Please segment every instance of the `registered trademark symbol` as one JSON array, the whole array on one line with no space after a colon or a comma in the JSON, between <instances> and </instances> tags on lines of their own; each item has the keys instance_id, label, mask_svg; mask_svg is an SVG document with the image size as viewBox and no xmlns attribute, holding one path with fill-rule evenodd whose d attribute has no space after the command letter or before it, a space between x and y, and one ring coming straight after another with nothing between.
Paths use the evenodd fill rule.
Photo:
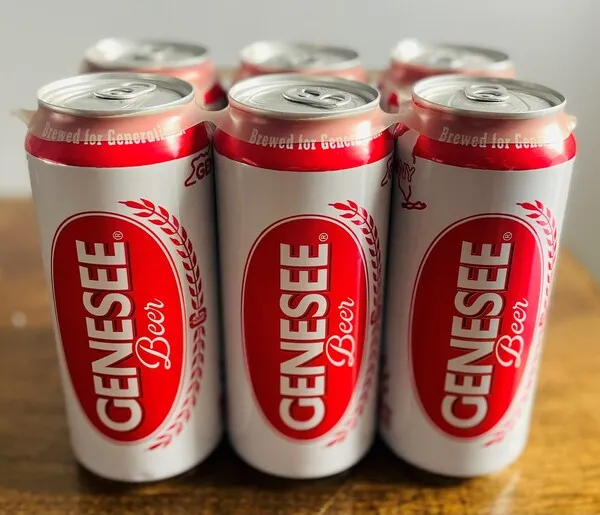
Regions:
<instances>
[{"instance_id":1,"label":"registered trademark symbol","mask_svg":"<svg viewBox=\"0 0 600 515\"><path fill-rule=\"evenodd\" d=\"M123 237L123 233L120 231L115 231L113 234L113 238L116 240L121 240Z\"/></svg>"},{"instance_id":2,"label":"registered trademark symbol","mask_svg":"<svg viewBox=\"0 0 600 515\"><path fill-rule=\"evenodd\" d=\"M319 238L319 241L324 242L328 240L328 234L326 233L321 233L318 238Z\"/></svg>"},{"instance_id":3,"label":"registered trademark symbol","mask_svg":"<svg viewBox=\"0 0 600 515\"><path fill-rule=\"evenodd\" d=\"M512 236L512 234L511 232L507 232L503 234L503 239L504 241L508 241L511 240Z\"/></svg>"}]
</instances>

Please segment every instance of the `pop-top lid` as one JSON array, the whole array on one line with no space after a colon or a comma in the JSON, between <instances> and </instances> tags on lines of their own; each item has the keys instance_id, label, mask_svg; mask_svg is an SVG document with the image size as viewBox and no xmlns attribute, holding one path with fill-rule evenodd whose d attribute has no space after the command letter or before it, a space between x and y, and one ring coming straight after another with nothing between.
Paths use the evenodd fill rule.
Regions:
<instances>
[{"instance_id":1,"label":"pop-top lid","mask_svg":"<svg viewBox=\"0 0 600 515\"><path fill-rule=\"evenodd\" d=\"M356 51L342 47L328 46L296 42L260 41L249 45L242 49L241 54L242 61L249 64L277 70L330 69L344 69L359 65L359 55Z\"/></svg>"},{"instance_id":2,"label":"pop-top lid","mask_svg":"<svg viewBox=\"0 0 600 515\"><path fill-rule=\"evenodd\" d=\"M420 80L413 87L413 99L419 103L452 112L459 115L477 116L510 119L525 119L548 115L564 109L566 101L564 96L558 92L542 85L505 78L484 78L459 75L442 75Z\"/></svg>"},{"instance_id":3,"label":"pop-top lid","mask_svg":"<svg viewBox=\"0 0 600 515\"><path fill-rule=\"evenodd\" d=\"M151 69L177 68L197 65L207 58L208 52L205 47L193 44L158 40L141 40L122 38L106 38L97 42L85 52L85 60L102 69L113 70L120 69L124 70L138 68Z\"/></svg>"},{"instance_id":4,"label":"pop-top lid","mask_svg":"<svg viewBox=\"0 0 600 515\"><path fill-rule=\"evenodd\" d=\"M392 52L392 59L397 62L437 69L450 71L503 69L512 66L509 56L505 53L497 50L465 45L446 44L426 43L416 39L404 39L399 42Z\"/></svg>"},{"instance_id":5,"label":"pop-top lid","mask_svg":"<svg viewBox=\"0 0 600 515\"><path fill-rule=\"evenodd\" d=\"M128 116L153 113L189 103L194 99L193 87L188 83L180 79L160 75L113 72L80 75L48 84L38 91L38 104L53 111L82 116L97 116L101 117Z\"/></svg>"},{"instance_id":6,"label":"pop-top lid","mask_svg":"<svg viewBox=\"0 0 600 515\"><path fill-rule=\"evenodd\" d=\"M229 92L229 98L232 105L273 117L304 119L329 118L358 114L375 108L379 102L379 92L374 88L365 84L341 78L308 76L295 74L270 74L247 79L234 85Z\"/></svg>"}]
</instances>

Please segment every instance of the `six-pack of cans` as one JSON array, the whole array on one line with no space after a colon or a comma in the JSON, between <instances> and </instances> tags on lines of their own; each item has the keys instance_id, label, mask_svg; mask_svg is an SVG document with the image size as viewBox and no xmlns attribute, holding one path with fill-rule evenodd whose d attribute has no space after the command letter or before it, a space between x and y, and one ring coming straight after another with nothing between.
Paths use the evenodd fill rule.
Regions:
<instances>
[{"instance_id":1,"label":"six-pack of cans","mask_svg":"<svg viewBox=\"0 0 600 515\"><path fill-rule=\"evenodd\" d=\"M369 451L377 431L400 458L430 472L458 478L499 471L517 459L526 445L542 342L576 147L563 95L547 87L515 80L511 60L501 51L403 40L393 52L390 67L372 87L355 51L342 48L260 41L242 50L239 68L227 95L205 47L178 43L105 39L86 51L81 74L40 88L37 111L30 117L25 145L49 288L72 447L79 463L101 477L132 482L159 480L183 473L203 461L220 442L226 419L228 437L239 456L257 470L286 478L318 478L342 472L356 464Z\"/></svg>"}]
</instances>

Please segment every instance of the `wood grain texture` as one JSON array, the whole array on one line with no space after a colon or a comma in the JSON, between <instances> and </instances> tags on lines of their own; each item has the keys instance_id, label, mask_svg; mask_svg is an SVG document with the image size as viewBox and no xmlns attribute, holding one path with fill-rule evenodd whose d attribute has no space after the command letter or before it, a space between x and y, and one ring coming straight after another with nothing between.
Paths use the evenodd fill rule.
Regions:
<instances>
[{"instance_id":1,"label":"wood grain texture","mask_svg":"<svg viewBox=\"0 0 600 515\"><path fill-rule=\"evenodd\" d=\"M192 472L169 481L134 487L99 480L76 465L69 447L59 376L32 205L29 201L2 200L0 210L0 514L174 514L264 515L285 514L311 515L476 514L564 514L569 515L600 514L600 296L587 272L566 252L562 252L552 304L529 446L520 460L508 470L490 477L466 481L457 481L431 477L400 462L379 441L363 462L347 473L326 480L294 482L278 480L254 472L236 457L225 441L209 460Z\"/></svg>"}]
</instances>

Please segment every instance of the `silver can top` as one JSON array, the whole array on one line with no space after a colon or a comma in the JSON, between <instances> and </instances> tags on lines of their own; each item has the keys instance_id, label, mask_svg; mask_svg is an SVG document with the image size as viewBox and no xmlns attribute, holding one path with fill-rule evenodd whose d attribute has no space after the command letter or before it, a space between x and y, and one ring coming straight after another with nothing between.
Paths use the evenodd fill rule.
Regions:
<instances>
[{"instance_id":1,"label":"silver can top","mask_svg":"<svg viewBox=\"0 0 600 515\"><path fill-rule=\"evenodd\" d=\"M379 92L374 88L365 84L341 78L308 76L299 74L270 74L247 79L236 84L229 91L230 103L246 110L254 111L267 116L291 119L314 119L333 118L358 114L376 108L379 103Z\"/></svg>"},{"instance_id":2,"label":"silver can top","mask_svg":"<svg viewBox=\"0 0 600 515\"><path fill-rule=\"evenodd\" d=\"M188 83L180 79L160 75L114 72L81 75L53 82L41 88L38 92L38 101L39 105L56 112L79 116L102 117L129 116L159 112L176 106L188 104L194 99L193 87Z\"/></svg>"},{"instance_id":3,"label":"silver can top","mask_svg":"<svg viewBox=\"0 0 600 515\"><path fill-rule=\"evenodd\" d=\"M278 70L291 70L318 69L334 70L349 68L360 65L359 54L354 50L338 47L295 42L260 41L247 46L241 50L241 58L243 62L253 65Z\"/></svg>"},{"instance_id":4,"label":"silver can top","mask_svg":"<svg viewBox=\"0 0 600 515\"><path fill-rule=\"evenodd\" d=\"M566 102L565 97L557 91L541 85L512 79L471 77L460 75L441 75L417 81L413 89L413 98L421 103L452 112L459 115L506 119L525 119L548 115L564 109Z\"/></svg>"},{"instance_id":5,"label":"silver can top","mask_svg":"<svg viewBox=\"0 0 600 515\"><path fill-rule=\"evenodd\" d=\"M477 70L506 69L512 67L512 62L507 54L500 51L484 48L471 46L447 44L437 44L427 43L414 39L405 39L400 41L392 52L392 59L397 62L443 70Z\"/></svg>"},{"instance_id":6,"label":"silver can top","mask_svg":"<svg viewBox=\"0 0 600 515\"><path fill-rule=\"evenodd\" d=\"M154 69L176 68L196 65L206 60L208 55L207 49L199 45L188 44L157 40L137 40L122 38L107 38L99 41L85 52L84 56L86 61L100 69L112 70Z\"/></svg>"}]
</instances>

